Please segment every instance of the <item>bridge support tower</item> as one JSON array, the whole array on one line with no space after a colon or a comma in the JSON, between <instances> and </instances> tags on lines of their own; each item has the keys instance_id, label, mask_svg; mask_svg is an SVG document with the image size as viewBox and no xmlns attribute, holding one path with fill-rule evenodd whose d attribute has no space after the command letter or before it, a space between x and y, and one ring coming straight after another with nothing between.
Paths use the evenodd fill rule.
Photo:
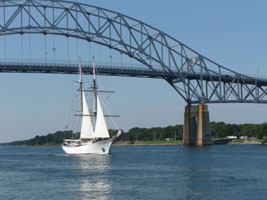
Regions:
<instances>
[{"instance_id":1,"label":"bridge support tower","mask_svg":"<svg viewBox=\"0 0 267 200\"><path fill-rule=\"evenodd\" d=\"M212 144L209 115L208 106L205 104L200 104L195 106L189 105L188 104L185 108L184 118L183 139L183 145L198 145L196 146L208 145Z\"/></svg>"}]
</instances>

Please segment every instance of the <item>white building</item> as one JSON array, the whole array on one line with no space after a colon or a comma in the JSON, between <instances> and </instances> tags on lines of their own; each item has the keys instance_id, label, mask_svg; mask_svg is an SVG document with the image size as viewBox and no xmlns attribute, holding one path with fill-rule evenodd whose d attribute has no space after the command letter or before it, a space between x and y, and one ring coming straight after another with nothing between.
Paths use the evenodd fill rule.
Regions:
<instances>
[{"instance_id":1,"label":"white building","mask_svg":"<svg viewBox=\"0 0 267 200\"><path fill-rule=\"evenodd\" d=\"M237 139L237 136L227 136L226 139Z\"/></svg>"}]
</instances>

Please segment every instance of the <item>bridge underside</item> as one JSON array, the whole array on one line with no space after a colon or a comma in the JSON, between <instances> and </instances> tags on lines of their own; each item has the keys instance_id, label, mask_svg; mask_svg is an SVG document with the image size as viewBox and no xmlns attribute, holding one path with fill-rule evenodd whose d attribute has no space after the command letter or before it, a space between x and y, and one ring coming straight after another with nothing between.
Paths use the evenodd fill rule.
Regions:
<instances>
[{"instance_id":1,"label":"bridge underside","mask_svg":"<svg viewBox=\"0 0 267 200\"><path fill-rule=\"evenodd\" d=\"M254 79L250 77L243 77L231 76L227 74L222 74L218 76L214 74L189 73L185 71L168 71L159 68L155 69L150 69L145 66L141 67L128 66L124 65L119 66L103 64L97 64L97 73L101 75L116 76L132 77L151 78L162 79L168 82L187 103L187 104L216 103L267 103L267 79ZM53 63L29 62L31 63L23 62L0 62L0 72L33 73L43 73L66 74L78 74L77 64L59 63ZM93 70L91 64L84 64L83 67L84 74L92 74Z\"/></svg>"}]
</instances>

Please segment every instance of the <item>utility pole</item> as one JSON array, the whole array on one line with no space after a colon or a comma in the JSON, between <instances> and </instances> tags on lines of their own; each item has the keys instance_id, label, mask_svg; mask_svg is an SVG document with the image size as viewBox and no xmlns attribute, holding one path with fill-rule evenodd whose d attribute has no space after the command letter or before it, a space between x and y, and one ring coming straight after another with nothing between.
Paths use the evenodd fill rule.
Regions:
<instances>
[{"instance_id":1,"label":"utility pole","mask_svg":"<svg viewBox=\"0 0 267 200\"><path fill-rule=\"evenodd\" d=\"M155 140L155 131L154 133L154 142Z\"/></svg>"},{"instance_id":2,"label":"utility pole","mask_svg":"<svg viewBox=\"0 0 267 200\"><path fill-rule=\"evenodd\" d=\"M175 133L175 139L174 139L176 142L176 130Z\"/></svg>"}]
</instances>

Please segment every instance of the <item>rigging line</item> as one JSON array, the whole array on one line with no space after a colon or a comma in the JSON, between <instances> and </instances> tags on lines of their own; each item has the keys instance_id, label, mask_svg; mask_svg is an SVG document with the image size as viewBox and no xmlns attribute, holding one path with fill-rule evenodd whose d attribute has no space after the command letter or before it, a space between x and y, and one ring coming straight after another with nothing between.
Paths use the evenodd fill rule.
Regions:
<instances>
[{"instance_id":1,"label":"rigging line","mask_svg":"<svg viewBox=\"0 0 267 200\"><path fill-rule=\"evenodd\" d=\"M109 102L104 101L107 99L103 99L105 100L101 102L103 103L105 110L106 110L108 115L109 115L113 114L112 109L108 109L107 103ZM120 130L118 129L120 129L118 124L117 123L114 119L115 118L111 117L111 120L116 129ZM110 105L109 107L111 107Z\"/></svg>"},{"instance_id":2,"label":"rigging line","mask_svg":"<svg viewBox=\"0 0 267 200\"><path fill-rule=\"evenodd\" d=\"M72 138L73 140L73 136L78 133L77 130L79 130L79 127L81 123L81 118L74 117L72 114L72 125L73 133ZM74 92L74 105L72 106L76 106L75 109L76 110L78 110L79 104L79 97L78 99L75 91ZM76 136L75 140L77 138Z\"/></svg>"},{"instance_id":3,"label":"rigging line","mask_svg":"<svg viewBox=\"0 0 267 200\"><path fill-rule=\"evenodd\" d=\"M73 92L71 102L71 106L69 110L69 112L67 124L68 126L71 125L70 122L71 119L70 119L72 115L72 110L74 98L75 92L73 89ZM71 128L73 129L73 125Z\"/></svg>"},{"instance_id":4,"label":"rigging line","mask_svg":"<svg viewBox=\"0 0 267 200\"><path fill-rule=\"evenodd\" d=\"M71 127L72 125L72 130L71 139L73 139L74 125L74 117L72 115L71 119L72 123Z\"/></svg>"},{"instance_id":5,"label":"rigging line","mask_svg":"<svg viewBox=\"0 0 267 200\"><path fill-rule=\"evenodd\" d=\"M101 101L108 115L112 115L113 114L113 110L112 110L110 105L108 101L105 101L108 98L102 98L104 94L99 94L101 93L97 94L102 97L100 98L104 100L104 101ZM99 85L99 89L104 90L105 87L102 86L104 86L104 82L99 78L98 80L99 84L97 85ZM112 116L111 118L110 118L112 122L115 127L115 128L119 130L120 128L118 124L114 119ZM109 106L106 105L109 104ZM108 85L110 85L109 83Z\"/></svg>"}]
</instances>

